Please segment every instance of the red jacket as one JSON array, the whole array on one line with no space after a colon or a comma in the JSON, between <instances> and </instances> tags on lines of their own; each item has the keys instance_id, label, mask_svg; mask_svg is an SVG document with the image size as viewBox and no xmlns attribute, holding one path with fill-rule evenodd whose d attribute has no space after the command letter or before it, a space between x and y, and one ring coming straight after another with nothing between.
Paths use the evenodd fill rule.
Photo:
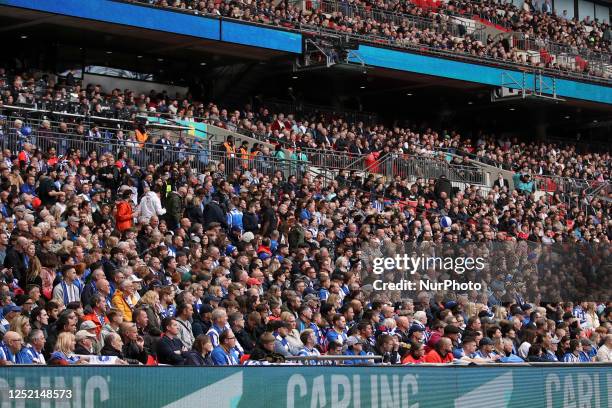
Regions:
<instances>
[{"instance_id":1,"label":"red jacket","mask_svg":"<svg viewBox=\"0 0 612 408\"><path fill-rule=\"evenodd\" d=\"M452 362L454 358L452 354L453 353L448 353L444 358L435 350L430 350L424 357L424 361L422 362L429 363L450 363Z\"/></svg>"},{"instance_id":2,"label":"red jacket","mask_svg":"<svg viewBox=\"0 0 612 408\"><path fill-rule=\"evenodd\" d=\"M116 228L121 232L129 229L132 227L133 219L133 213L131 205L126 201L120 201L116 203L117 208L115 217L116 219Z\"/></svg>"}]
</instances>

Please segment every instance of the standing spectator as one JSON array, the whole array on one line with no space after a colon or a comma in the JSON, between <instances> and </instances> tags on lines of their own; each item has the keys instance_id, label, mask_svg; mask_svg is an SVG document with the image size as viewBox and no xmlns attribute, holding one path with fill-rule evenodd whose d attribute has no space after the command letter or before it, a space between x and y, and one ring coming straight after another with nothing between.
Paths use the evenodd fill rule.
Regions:
<instances>
[{"instance_id":1,"label":"standing spectator","mask_svg":"<svg viewBox=\"0 0 612 408\"><path fill-rule=\"evenodd\" d=\"M186 195L187 191L185 187L179 187L177 191L171 191L168 195L166 199L165 205L166 209L166 218L169 230L174 230L178 227L180 220L183 216L185 208L185 204L184 199Z\"/></svg>"},{"instance_id":2,"label":"standing spectator","mask_svg":"<svg viewBox=\"0 0 612 408\"><path fill-rule=\"evenodd\" d=\"M121 194L121 200L116 203L116 214L115 212L116 227L118 231L123 232L131 228L133 223L134 215L132 208L132 204L131 199L132 191L128 189Z\"/></svg>"}]
</instances>

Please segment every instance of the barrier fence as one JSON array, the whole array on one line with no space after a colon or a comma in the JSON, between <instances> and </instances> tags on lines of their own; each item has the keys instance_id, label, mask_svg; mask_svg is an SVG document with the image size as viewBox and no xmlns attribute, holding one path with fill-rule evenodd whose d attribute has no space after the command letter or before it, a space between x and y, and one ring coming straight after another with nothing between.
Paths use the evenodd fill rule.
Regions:
<instances>
[{"instance_id":1,"label":"barrier fence","mask_svg":"<svg viewBox=\"0 0 612 408\"><path fill-rule=\"evenodd\" d=\"M194 141L195 145L182 147L166 146L155 143L139 143L135 141L120 141L116 139L99 139L85 138L74 135L63 135L51 132L45 135L34 134L26 138L21 138L11 132L1 140L3 149L20 150L27 141L45 152L54 147L59 156L64 156L70 149L79 150L81 156L95 151L99 157L106 152L111 152L115 158L130 160L137 166L144 168L151 164L186 162L198 173L202 173L210 168L213 163L220 172L218 165L222 164L224 173L228 176L234 173L235 168L240 168L244 170L255 168L262 174L272 176L280 172L285 179L292 175L301 177L307 169L307 162L287 159L287 160L261 156L250 156L244 157L237 154L228 155L227 152L202 141Z\"/></svg>"},{"instance_id":2,"label":"barrier fence","mask_svg":"<svg viewBox=\"0 0 612 408\"><path fill-rule=\"evenodd\" d=\"M612 366L595 364L578 365L562 364L525 365L514 366L495 365L485 366L392 366L360 367L338 366L319 367L313 366L167 367L92 366L52 367L45 366L33 367L16 366L0 368L0 393L3 407L57 407L61 406L84 407L212 407L217 408L324 407L489 408L501 407L512 408L540 407L553 408L581 407L604 408L612 406ZM56 390L59 398L34 398L34 394L49 395Z\"/></svg>"},{"instance_id":3,"label":"barrier fence","mask_svg":"<svg viewBox=\"0 0 612 408\"><path fill-rule=\"evenodd\" d=\"M400 156L392 153L378 158L371 154L359 155L343 152L308 149L302 150L303 155L296 156L289 154L283 159L263 155L244 158L238 154L231 158L216 142L214 145L210 137L193 137L184 145L179 147L173 142L165 146L155 143L141 144L125 135L125 140L117 140L112 133L104 130L102 138L89 138L85 135L69 134L62 134L52 131L41 132L37 130L27 137L19 137L10 126L16 117L10 117L3 130L4 134L0 141L3 149L10 148L14 153L21 149L26 141L31 142L45 153L51 146L55 148L58 156L65 155L69 148L80 150L82 155L93 150L99 154L108 151L112 152L116 155L123 151L125 159L131 159L141 168L153 163L188 161L193 169L199 172L205 171L211 163L223 163L229 176L238 165L243 169L255 168L263 174L272 175L279 170L285 178L291 175L301 176L312 167L335 172L342 170L378 174L390 178L398 176L412 180L418 177L437 178L444 174L451 182L479 185L487 185L486 170L479 166L449 163L439 158L419 156ZM550 194L559 194L565 197L574 196L583 196L596 189L598 196L607 195L610 189L609 183L587 180L548 175L534 177L535 189ZM438 149L439 153L456 154L477 161L478 157L460 152L453 149ZM28 116L25 120L32 125L39 125L42 120L39 116ZM166 126L183 129L179 126L159 124L162 128Z\"/></svg>"}]
</instances>

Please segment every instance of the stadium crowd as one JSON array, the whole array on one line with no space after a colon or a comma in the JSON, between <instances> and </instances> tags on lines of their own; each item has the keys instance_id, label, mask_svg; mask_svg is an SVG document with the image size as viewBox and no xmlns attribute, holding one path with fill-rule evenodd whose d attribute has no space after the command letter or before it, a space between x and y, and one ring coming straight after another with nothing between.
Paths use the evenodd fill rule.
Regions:
<instances>
[{"instance_id":1,"label":"stadium crowd","mask_svg":"<svg viewBox=\"0 0 612 408\"><path fill-rule=\"evenodd\" d=\"M584 73L593 76L609 78L609 71L598 64L590 64L582 56L570 61L556 58L548 52L540 53L536 59L519 50L518 43L489 35L484 42L465 32L460 33L449 30L449 25L456 23L448 16L453 14L468 16L477 15L485 20L490 20L523 34L524 38L534 41L540 47L553 43L568 48L559 53L571 52L582 55L587 51L605 52L602 56L610 64L609 52L612 41L612 33L609 24L592 20L580 21L555 15L552 10L535 8L528 0L521 9L509 3L485 2L441 2L434 8L408 2L355 2L339 3L330 10L320 7L318 1L306 2L306 10L290 2L274 3L262 1L243 3L221 1L217 2L150 0L137 0L144 3L245 20L262 24L269 24L292 28L308 29L317 28L358 35L375 42L389 42L398 46L425 46L440 50L464 53L477 57L485 57L545 68ZM432 20L431 28L423 28L407 19L399 23L396 18L383 18L384 14L359 13L364 5L369 10L375 10L382 3L384 11L390 9L411 16L425 17Z\"/></svg>"},{"instance_id":2,"label":"stadium crowd","mask_svg":"<svg viewBox=\"0 0 612 408\"><path fill-rule=\"evenodd\" d=\"M512 190L502 177L485 197L472 186L454 188L446 178L409 180L342 172L330 183L305 171L286 173L283 168L253 166L259 152L245 158L229 137L221 147L227 156L198 173L189 160L153 160L139 167L127 151L96 147L85 151L74 147L38 149L35 140L43 136L78 142L99 135L96 126L58 124L59 134L49 121L31 133L18 120L2 124L3 157L0 163L0 288L1 322L0 364L134 364L219 365L284 363L297 356L318 365L317 355L364 356L343 364L470 363L536 361L584 362L610 361L612 348L612 307L607 256L612 230L609 202L595 198L588 209L537 199L524 179ZM354 144L369 143L385 150L387 132L402 133L378 125L374 130L342 122L313 124L261 110L230 113L211 104L195 107L179 100L134 95L115 90L106 95L94 86L76 92L86 113L108 104L118 111L151 110L202 117L231 129L238 128L241 118L274 137L303 138L314 128L310 136L343 152L353 130L361 135ZM375 259L404 252L406 245L461 244L470 254L488 254L482 275L483 290L461 292L374 290L372 267ZM559 152L560 164L582 171L611 171L605 154L597 164ZM37 86L36 79L17 76L2 94L7 102L29 97L23 87ZM509 157L532 166L528 147L519 145ZM445 278L445 272L426 267L416 276L437 282ZM63 103L63 90L46 91L48 83L37 83L49 98ZM558 244L568 258L554 259L548 249ZM155 145L161 150L172 144L164 135ZM148 132L140 123L128 138ZM576 266L587 261L586 274ZM138 138L134 149L145 149ZM540 246L529 251L528 243Z\"/></svg>"},{"instance_id":3,"label":"stadium crowd","mask_svg":"<svg viewBox=\"0 0 612 408\"><path fill-rule=\"evenodd\" d=\"M342 152L354 157L367 154L371 162L388 153L431 157L457 164L468 165L471 159L507 170L518 171L532 176L556 176L598 182L611 180L610 152L578 151L575 144L548 143L540 141L503 138L482 132L465 136L453 129L436 129L428 126L396 124L392 126L348 121L341 116L315 113L300 115L294 112L275 112L263 105L255 108L248 104L240 109L230 109L216 104L198 102L184 97L151 91L148 95L117 89L106 92L98 85L90 84L84 88L73 76L63 80L41 73L8 73L0 66L0 105L37 106L44 110L132 120L139 114L192 122L200 122L239 132L262 141L278 144L296 153L290 157L300 160L316 160L316 152ZM151 141L143 138L147 132L120 131L98 127L88 129L76 118L56 117L57 123L45 122L37 125L33 132L44 135L51 131L65 134L68 139L74 136L96 140L109 139L132 146ZM253 146L248 153L285 157L285 153L272 151L262 145ZM186 140L180 139L176 147L201 149L200 145L189 145ZM27 127L27 122L18 126Z\"/></svg>"},{"instance_id":4,"label":"stadium crowd","mask_svg":"<svg viewBox=\"0 0 612 408\"><path fill-rule=\"evenodd\" d=\"M430 5L413 2L388 1L382 0L372 2L358 1L345 3L375 10L378 9L427 18L440 20L441 15L455 15L470 18L474 16L512 31L524 33L530 38L571 47L575 52L586 49L591 49L595 51L610 52L612 36L609 23L595 20L592 15L579 20L575 18L568 18L568 10L553 10L553 5L551 1L524 1L520 8L510 2L503 2L490 0L480 1L444 1Z\"/></svg>"}]
</instances>

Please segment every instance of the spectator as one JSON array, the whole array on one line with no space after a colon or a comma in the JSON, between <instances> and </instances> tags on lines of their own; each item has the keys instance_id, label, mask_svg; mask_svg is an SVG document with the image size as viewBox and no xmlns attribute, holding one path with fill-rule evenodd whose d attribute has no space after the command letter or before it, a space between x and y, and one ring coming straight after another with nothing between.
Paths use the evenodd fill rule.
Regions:
<instances>
[{"instance_id":1,"label":"spectator","mask_svg":"<svg viewBox=\"0 0 612 408\"><path fill-rule=\"evenodd\" d=\"M424 347L422 343L414 341L410 343L410 348L408 353L402 358L401 363L405 365L410 364L420 364L424 362L424 358L425 354Z\"/></svg>"},{"instance_id":2,"label":"spectator","mask_svg":"<svg viewBox=\"0 0 612 408\"><path fill-rule=\"evenodd\" d=\"M162 327L164 334L158 343L157 350L157 356L160 364L177 365L182 365L184 362L185 356L188 350L183 344L181 340L177 337L179 333L179 325L173 317L167 317L162 322Z\"/></svg>"},{"instance_id":3,"label":"spectator","mask_svg":"<svg viewBox=\"0 0 612 408\"><path fill-rule=\"evenodd\" d=\"M3 365L10 364L32 364L33 360L31 356L23 346L23 339L19 333L12 331L7 331L4 335L2 343L0 345L0 360Z\"/></svg>"},{"instance_id":4,"label":"spectator","mask_svg":"<svg viewBox=\"0 0 612 408\"><path fill-rule=\"evenodd\" d=\"M239 356L235 350L236 338L231 330L224 330L219 337L219 346L215 347L211 353L211 358L214 365L239 365Z\"/></svg>"},{"instance_id":5,"label":"spectator","mask_svg":"<svg viewBox=\"0 0 612 408\"><path fill-rule=\"evenodd\" d=\"M83 356L78 357L74 354L76 343L75 335L68 332L63 332L58 335L55 351L51 354L48 365L62 365L85 364L89 363L87 357Z\"/></svg>"},{"instance_id":6,"label":"spectator","mask_svg":"<svg viewBox=\"0 0 612 408\"><path fill-rule=\"evenodd\" d=\"M426 354L423 359L423 362L428 363L451 363L454 359L452 353L452 343L450 339L446 338L442 338L436 343L435 347Z\"/></svg>"},{"instance_id":7,"label":"spectator","mask_svg":"<svg viewBox=\"0 0 612 408\"><path fill-rule=\"evenodd\" d=\"M86 330L79 330L75 336L76 346L73 352L78 355L92 355L96 354L93 346L96 339L95 334L91 334Z\"/></svg>"},{"instance_id":8,"label":"spectator","mask_svg":"<svg viewBox=\"0 0 612 408\"><path fill-rule=\"evenodd\" d=\"M612 334L607 334L604 340L604 344L598 349L596 357L596 361L603 362L608 362L612 361Z\"/></svg>"},{"instance_id":9,"label":"spectator","mask_svg":"<svg viewBox=\"0 0 612 408\"><path fill-rule=\"evenodd\" d=\"M193 306L194 305L190 304L183 303L178 305L177 310L176 316L176 320L179 325L179 330L178 337L181 341L186 349L191 349L192 346L195 339L194 335L193 335L191 322L193 314Z\"/></svg>"},{"instance_id":10,"label":"spectator","mask_svg":"<svg viewBox=\"0 0 612 408\"><path fill-rule=\"evenodd\" d=\"M264 332L260 337L257 345L249 357L251 361L256 362L254 361L265 363L281 363L285 361L284 355L275 352L275 347L276 339L272 333L268 332Z\"/></svg>"},{"instance_id":11,"label":"spectator","mask_svg":"<svg viewBox=\"0 0 612 408\"><path fill-rule=\"evenodd\" d=\"M188 352L185 357L184 365L193 366L210 366L215 365L212 359L211 354L213 349L211 340L208 336L204 334L199 334L195 339L193 345L193 349Z\"/></svg>"}]
</instances>

